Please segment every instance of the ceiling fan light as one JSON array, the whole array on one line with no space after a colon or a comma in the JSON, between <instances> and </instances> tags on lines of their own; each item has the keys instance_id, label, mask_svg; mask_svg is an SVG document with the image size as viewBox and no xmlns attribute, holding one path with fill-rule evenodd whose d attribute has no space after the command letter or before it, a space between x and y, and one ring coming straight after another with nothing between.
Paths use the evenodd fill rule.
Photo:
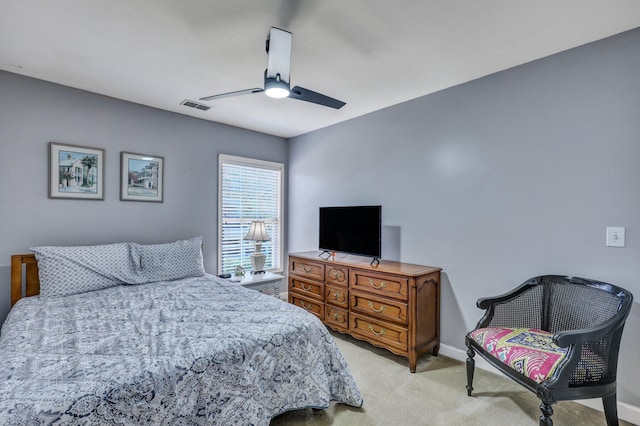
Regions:
<instances>
[{"instance_id":1,"label":"ceiling fan light","mask_svg":"<svg viewBox=\"0 0 640 426\"><path fill-rule=\"evenodd\" d=\"M275 98L283 98L289 96L290 91L288 84L276 78L270 78L265 80L265 94L270 97Z\"/></svg>"}]
</instances>

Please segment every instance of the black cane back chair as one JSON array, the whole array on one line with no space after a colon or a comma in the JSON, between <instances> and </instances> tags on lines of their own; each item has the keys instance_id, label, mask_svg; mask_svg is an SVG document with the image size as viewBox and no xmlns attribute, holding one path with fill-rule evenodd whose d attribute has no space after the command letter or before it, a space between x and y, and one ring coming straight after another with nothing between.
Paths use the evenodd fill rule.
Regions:
<instances>
[{"instance_id":1,"label":"black cane back chair","mask_svg":"<svg viewBox=\"0 0 640 426\"><path fill-rule=\"evenodd\" d=\"M616 401L616 376L619 348L624 325L632 306L633 296L626 290L611 284L582 278L548 275L530 279L512 291L500 296L477 300L477 306L486 311L474 330L467 334L465 340L467 348L467 392L471 397L476 353L500 371L536 394L541 400L540 426L552 426L552 405L563 400L602 398L606 421L609 426L618 425Z\"/></svg>"}]
</instances>

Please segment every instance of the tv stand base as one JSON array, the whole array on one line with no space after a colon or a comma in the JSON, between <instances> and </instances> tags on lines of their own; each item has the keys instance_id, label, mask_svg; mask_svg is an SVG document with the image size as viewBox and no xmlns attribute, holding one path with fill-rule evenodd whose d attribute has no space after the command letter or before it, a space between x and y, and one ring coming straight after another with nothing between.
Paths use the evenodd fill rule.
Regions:
<instances>
[{"instance_id":1,"label":"tv stand base","mask_svg":"<svg viewBox=\"0 0 640 426\"><path fill-rule=\"evenodd\" d=\"M328 260L332 255L332 253L327 250L324 250L317 256L324 260ZM325 256L326 254L326 258Z\"/></svg>"}]
</instances>

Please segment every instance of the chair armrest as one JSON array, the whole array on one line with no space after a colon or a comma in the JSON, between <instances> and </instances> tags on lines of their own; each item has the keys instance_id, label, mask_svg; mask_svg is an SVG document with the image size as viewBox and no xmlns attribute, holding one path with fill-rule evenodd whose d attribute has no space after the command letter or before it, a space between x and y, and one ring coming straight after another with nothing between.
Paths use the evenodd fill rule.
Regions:
<instances>
[{"instance_id":1,"label":"chair armrest","mask_svg":"<svg viewBox=\"0 0 640 426\"><path fill-rule=\"evenodd\" d=\"M484 314L475 327L480 328L496 326L537 328L541 328L539 321L542 314L542 306L539 295L531 292L539 287L539 278L532 278L514 289L504 294L498 296L486 298L482 298L477 301L478 308L485 310ZM523 299L528 308L523 310L518 308L523 303ZM528 299L531 303L525 301Z\"/></svg>"},{"instance_id":2,"label":"chair armrest","mask_svg":"<svg viewBox=\"0 0 640 426\"><path fill-rule=\"evenodd\" d=\"M526 291L533 286L539 284L539 281L536 277L525 282L516 288L504 294L492 297L478 299L476 303L477 307L484 310L488 309L492 306L499 303L503 303L515 298Z\"/></svg>"},{"instance_id":3,"label":"chair armrest","mask_svg":"<svg viewBox=\"0 0 640 426\"><path fill-rule=\"evenodd\" d=\"M602 324L592 327L581 329L559 331L553 335L553 342L560 347L567 347L571 345L581 344L590 341L595 341L610 334L616 329L624 325L627 316L625 312L620 312Z\"/></svg>"}]
</instances>

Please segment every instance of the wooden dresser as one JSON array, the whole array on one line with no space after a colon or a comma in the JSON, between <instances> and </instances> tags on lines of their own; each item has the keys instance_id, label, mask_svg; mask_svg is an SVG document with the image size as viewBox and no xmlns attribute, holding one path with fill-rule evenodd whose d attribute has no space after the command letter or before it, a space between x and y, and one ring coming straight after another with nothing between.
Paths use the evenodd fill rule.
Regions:
<instances>
[{"instance_id":1,"label":"wooden dresser","mask_svg":"<svg viewBox=\"0 0 640 426\"><path fill-rule=\"evenodd\" d=\"M411 372L415 372L418 357L430 350L437 356L440 340L440 268L380 260L378 265L370 266L370 258L340 254L334 257L321 258L318 251L289 254L288 301L318 316L326 326L408 358Z\"/></svg>"}]
</instances>

